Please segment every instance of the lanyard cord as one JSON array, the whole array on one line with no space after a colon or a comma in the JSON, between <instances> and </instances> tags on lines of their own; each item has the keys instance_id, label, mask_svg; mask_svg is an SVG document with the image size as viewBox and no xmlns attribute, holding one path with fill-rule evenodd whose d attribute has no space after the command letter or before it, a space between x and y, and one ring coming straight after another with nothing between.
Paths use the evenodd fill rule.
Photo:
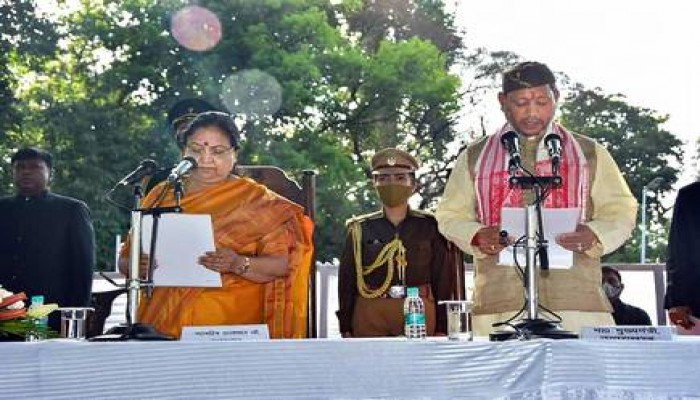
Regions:
<instances>
[{"instance_id":1,"label":"lanyard cord","mask_svg":"<svg viewBox=\"0 0 700 400\"><path fill-rule=\"evenodd\" d=\"M406 254L406 250L398 235L390 242L385 245L375 260L370 266L362 266L362 251L361 247L362 241L361 224L356 222L350 225L350 230L353 242L353 247L358 291L363 298L376 298L384 294L389 287L393 278L394 268L396 268L399 278L403 284L405 277L405 270L407 265ZM388 267L385 281L377 290L371 290L365 281L364 276L368 275L386 263Z\"/></svg>"}]
</instances>

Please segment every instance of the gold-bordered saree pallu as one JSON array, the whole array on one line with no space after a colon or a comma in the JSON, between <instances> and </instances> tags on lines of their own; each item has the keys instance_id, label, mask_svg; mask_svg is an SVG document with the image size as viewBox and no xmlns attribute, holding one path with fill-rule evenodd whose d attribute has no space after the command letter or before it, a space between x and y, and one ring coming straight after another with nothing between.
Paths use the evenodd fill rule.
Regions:
<instances>
[{"instance_id":1,"label":"gold-bordered saree pallu","mask_svg":"<svg viewBox=\"0 0 700 400\"><path fill-rule=\"evenodd\" d=\"M245 256L289 255L289 276L261 284L253 282L233 274L222 274L223 288L156 287L150 300L142 295L139 308L139 321L150 324L163 333L179 337L183 326L196 325L219 325L267 323L271 338L306 338L309 275L313 246L312 240L313 222L303 214L302 207L276 194L265 187L246 178L235 178L207 190L185 195L181 202L182 212L192 214L211 214L216 248L229 248ZM161 193L162 184L155 187L144 200L145 207L151 205ZM172 206L175 200L169 188L162 206Z\"/></svg>"}]
</instances>

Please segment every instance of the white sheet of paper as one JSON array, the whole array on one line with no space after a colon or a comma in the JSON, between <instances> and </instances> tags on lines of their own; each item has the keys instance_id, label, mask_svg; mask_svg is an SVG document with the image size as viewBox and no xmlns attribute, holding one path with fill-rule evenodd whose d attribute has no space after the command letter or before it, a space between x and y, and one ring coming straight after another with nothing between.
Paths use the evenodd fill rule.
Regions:
<instances>
[{"instance_id":1,"label":"white sheet of paper","mask_svg":"<svg viewBox=\"0 0 700 400\"><path fill-rule=\"evenodd\" d=\"M155 259L158 265L153 274L153 281L155 286L205 287L222 287L222 281L219 273L205 268L196 261L206 251L215 251L211 216L207 214L190 214L168 213L163 215L159 218ZM144 215L142 222L142 248L145 254L149 254L153 219L152 215Z\"/></svg>"},{"instance_id":2,"label":"white sheet of paper","mask_svg":"<svg viewBox=\"0 0 700 400\"><path fill-rule=\"evenodd\" d=\"M543 208L542 213L545 237L548 243L549 266L553 269L567 269L573 267L573 252L565 249L557 244L555 238L558 234L574 232L578 223L581 210L580 208L559 208L553 209ZM525 234L525 208L503 208L501 215L501 229L507 231L510 236L517 239ZM504 265L514 265L513 256L514 247L510 246L500 252L499 259L499 264ZM525 252L523 248L517 248L517 258L520 265L524 267L526 264Z\"/></svg>"}]
</instances>

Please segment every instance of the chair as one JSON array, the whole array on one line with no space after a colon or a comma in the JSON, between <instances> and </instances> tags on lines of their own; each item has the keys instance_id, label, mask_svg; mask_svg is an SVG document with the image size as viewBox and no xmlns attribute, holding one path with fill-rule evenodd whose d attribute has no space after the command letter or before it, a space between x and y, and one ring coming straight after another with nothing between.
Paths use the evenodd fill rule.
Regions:
<instances>
[{"instance_id":1,"label":"chair","mask_svg":"<svg viewBox=\"0 0 700 400\"><path fill-rule=\"evenodd\" d=\"M94 292L91 294L90 307L94 307L94 312L89 313L86 324L86 337L90 338L101 335L103 335L105 323L111 312L114 300L119 296L127 292L126 288L113 289L113 290L100 292Z\"/></svg>"},{"instance_id":2,"label":"chair","mask_svg":"<svg viewBox=\"0 0 700 400\"><path fill-rule=\"evenodd\" d=\"M263 165L243 165L237 167L236 172L241 176L247 177L256 181L264 185L276 193L300 205L304 208L304 213L313 221L315 221L315 210L316 172L312 170L304 170L303 173L301 186L287 175L283 170L275 166ZM318 338L317 321L316 277L315 256L312 256L309 272L308 307L307 316L307 337L312 338Z\"/></svg>"},{"instance_id":3,"label":"chair","mask_svg":"<svg viewBox=\"0 0 700 400\"><path fill-rule=\"evenodd\" d=\"M452 267L452 273L454 277L452 292L452 300L466 300L465 277L465 269L464 258L462 250L452 242L448 241L448 251Z\"/></svg>"}]
</instances>

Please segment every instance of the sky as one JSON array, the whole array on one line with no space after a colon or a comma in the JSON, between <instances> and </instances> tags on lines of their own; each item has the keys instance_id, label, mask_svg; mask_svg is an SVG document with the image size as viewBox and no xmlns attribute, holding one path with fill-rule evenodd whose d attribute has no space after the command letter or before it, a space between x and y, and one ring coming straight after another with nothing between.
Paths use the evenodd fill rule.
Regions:
<instances>
[{"instance_id":1,"label":"sky","mask_svg":"<svg viewBox=\"0 0 700 400\"><path fill-rule=\"evenodd\" d=\"M574 1L546 0L517 1L513 0L451 0L456 6L457 23L467 30L467 44L486 47L490 51L502 50L517 53L526 59L544 62L553 70L560 71L589 88L600 87L607 94L621 93L627 97L627 103L671 115L664 127L685 143L684 149L688 158L692 153L692 144L700 135L700 126L693 125L693 116L700 113L700 50L696 25L697 7L693 1L669 0L664 2L653 0L578 0ZM677 186L692 182L696 172L686 168ZM494 97L494 112L498 112L498 105Z\"/></svg>"}]
</instances>

